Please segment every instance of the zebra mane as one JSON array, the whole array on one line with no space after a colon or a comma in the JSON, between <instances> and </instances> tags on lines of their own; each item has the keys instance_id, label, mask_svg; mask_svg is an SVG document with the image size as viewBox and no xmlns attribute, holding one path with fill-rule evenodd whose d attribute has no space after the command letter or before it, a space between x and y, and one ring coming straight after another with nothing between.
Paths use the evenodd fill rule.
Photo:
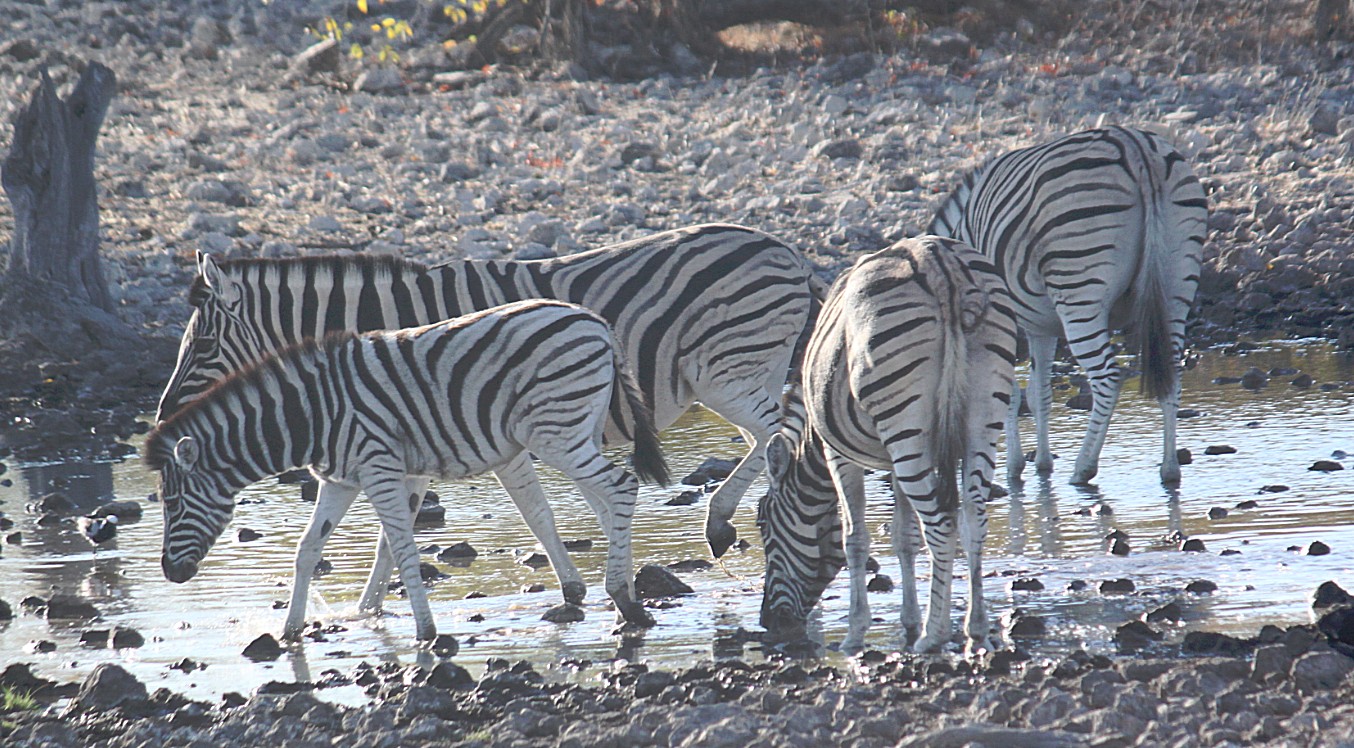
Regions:
<instances>
[{"instance_id":1,"label":"zebra mane","mask_svg":"<svg viewBox=\"0 0 1354 748\"><path fill-rule=\"evenodd\" d=\"M282 258L264 258L254 257L220 260L216 264L227 275L238 277L253 269L261 275L266 274L271 270L275 275L292 274L323 276L372 273L380 275L388 274L394 276L406 273L423 274L429 267L419 262L392 255L357 253L353 254L329 254ZM208 291L203 277L200 273L195 276L188 293L189 304L199 307L207 297Z\"/></svg>"},{"instance_id":2,"label":"zebra mane","mask_svg":"<svg viewBox=\"0 0 1354 748\"><path fill-rule=\"evenodd\" d=\"M299 362L324 356L358 337L359 333L349 330L332 331L319 339L307 338L293 345L286 347L232 373L218 382L199 398L185 405L168 418L156 425L146 437L143 462L151 470L158 471L171 460L175 444L203 414L219 404L236 399L240 394L260 387L263 380L271 373L281 373L292 369Z\"/></svg>"}]
</instances>

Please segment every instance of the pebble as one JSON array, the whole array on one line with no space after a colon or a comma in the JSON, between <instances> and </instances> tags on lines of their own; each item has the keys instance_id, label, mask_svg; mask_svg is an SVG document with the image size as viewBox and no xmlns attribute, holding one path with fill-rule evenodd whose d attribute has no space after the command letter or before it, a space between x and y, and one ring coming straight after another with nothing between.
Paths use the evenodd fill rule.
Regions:
<instances>
[{"instance_id":1,"label":"pebble","mask_svg":"<svg viewBox=\"0 0 1354 748\"><path fill-rule=\"evenodd\" d=\"M1102 581L1099 586L1099 590L1101 594L1125 594L1135 592L1136 586L1132 580L1123 578Z\"/></svg>"},{"instance_id":2,"label":"pebble","mask_svg":"<svg viewBox=\"0 0 1354 748\"><path fill-rule=\"evenodd\" d=\"M1210 445L1205 450L1205 455L1220 455L1233 454L1237 452L1236 448L1230 445L1224 445Z\"/></svg>"},{"instance_id":3,"label":"pebble","mask_svg":"<svg viewBox=\"0 0 1354 748\"><path fill-rule=\"evenodd\" d=\"M1340 471L1344 469L1341 463L1330 460L1318 460L1308 468L1309 471L1326 472L1331 472Z\"/></svg>"},{"instance_id":4,"label":"pebble","mask_svg":"<svg viewBox=\"0 0 1354 748\"><path fill-rule=\"evenodd\" d=\"M585 620L585 613L581 607L570 603L562 603L547 610L542 616L542 620L554 623L571 623Z\"/></svg>"},{"instance_id":5,"label":"pebble","mask_svg":"<svg viewBox=\"0 0 1354 748\"><path fill-rule=\"evenodd\" d=\"M1305 548L1305 555L1312 556L1323 556L1331 553L1331 548L1324 542L1317 540L1312 542Z\"/></svg>"},{"instance_id":6,"label":"pebble","mask_svg":"<svg viewBox=\"0 0 1354 748\"><path fill-rule=\"evenodd\" d=\"M1187 584L1184 591L1197 594L1210 593L1216 591L1218 588L1217 584L1208 580L1196 580Z\"/></svg>"},{"instance_id":7,"label":"pebble","mask_svg":"<svg viewBox=\"0 0 1354 748\"><path fill-rule=\"evenodd\" d=\"M650 564L646 564L640 568L635 577L635 594L640 599L656 599L689 594L693 594L694 590L670 571L661 566Z\"/></svg>"},{"instance_id":8,"label":"pebble","mask_svg":"<svg viewBox=\"0 0 1354 748\"><path fill-rule=\"evenodd\" d=\"M270 634L265 633L256 638L242 651L242 655L246 658L256 662L276 660L282 655L283 649L275 638Z\"/></svg>"}]
</instances>

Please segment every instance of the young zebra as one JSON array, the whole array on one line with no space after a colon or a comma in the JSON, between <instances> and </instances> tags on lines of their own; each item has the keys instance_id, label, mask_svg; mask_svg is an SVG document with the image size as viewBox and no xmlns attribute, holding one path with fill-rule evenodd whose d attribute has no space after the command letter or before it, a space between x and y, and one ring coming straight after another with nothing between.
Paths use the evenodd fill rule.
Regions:
<instances>
[{"instance_id":1,"label":"young zebra","mask_svg":"<svg viewBox=\"0 0 1354 748\"><path fill-rule=\"evenodd\" d=\"M802 368L802 390L786 396L786 428L769 440L767 450L769 491L760 504L758 519L767 557L761 623L774 638L802 637L807 615L844 561L850 570L849 632L842 649L859 650L871 621L865 579L870 540L865 520L864 478L866 468L890 470L894 492L892 541L902 566L902 626L917 651L935 651L949 640L952 569L959 534L969 567L970 591L967 632L973 647L987 646L989 631L982 590L981 548L986 534L985 503L991 491L997 443L1014 378L1015 318L1007 292L991 264L967 246L947 238L923 237L903 241L861 259L833 285L808 344ZM923 636L913 566L923 533L931 555L932 573L927 619ZM835 544L843 531L845 557ZM845 513L844 527L839 525L838 502Z\"/></svg>"},{"instance_id":2,"label":"young zebra","mask_svg":"<svg viewBox=\"0 0 1354 748\"><path fill-rule=\"evenodd\" d=\"M1118 126L1080 132L1046 144L1008 152L969 174L941 206L928 231L961 239L991 258L1007 283L1030 346L1032 408L1037 430L1036 469L1043 475L1053 470L1048 437L1051 365L1058 337L1063 337L1090 381L1093 406L1071 482L1087 483L1098 473L1098 460L1124 378L1110 332L1124 328L1136 342L1142 370L1141 391L1159 401L1163 416L1163 455L1159 473L1166 484L1179 482L1180 472L1175 443L1186 320L1196 292L1207 221L1207 205L1201 184L1179 152L1155 134ZM1016 415L1020 404L1017 388L1007 420L1007 473L1014 480L1023 471L1025 459L1020 447Z\"/></svg>"},{"instance_id":3,"label":"young zebra","mask_svg":"<svg viewBox=\"0 0 1354 748\"><path fill-rule=\"evenodd\" d=\"M538 261L455 261L431 268L397 259L359 256L217 262L204 255L188 299L196 308L183 336L178 362L161 399L157 419L166 418L221 378L270 351L327 331L409 327L525 298L554 298L581 304L609 321L660 429L670 425L697 400L732 423L744 434L750 450L709 500L705 533L714 555L720 557L737 538L731 519L745 490L763 469L764 443L776 426L777 409L797 340L805 333L825 288L801 253L765 233L733 225L712 224L688 227L561 258ZM381 543L359 609L380 610L392 567ZM609 445L633 440L633 420L618 407L606 429ZM422 496L427 482L412 481L408 492Z\"/></svg>"},{"instance_id":4,"label":"young zebra","mask_svg":"<svg viewBox=\"0 0 1354 748\"><path fill-rule=\"evenodd\" d=\"M513 499L556 570L567 602L581 602L586 588L559 538L532 463L532 455L572 478L598 517L609 543L605 586L625 621L651 626L653 620L634 597L629 529L638 487L635 477L605 459L600 450L608 411L614 400L624 399L634 420L635 468L642 478L665 482L667 475L652 418L614 345L608 323L582 306L532 299L422 327L364 334L343 332L288 348L236 373L159 424L147 437L145 462L159 474L165 517L162 565L165 576L173 582L188 581L233 514L234 495L253 482L289 469L306 466L321 482L320 501L297 549L294 586L283 636L295 640L303 629L309 581L328 535L361 490L375 508L413 607L418 640L434 639L436 631L420 575L412 524L417 504L408 500L407 475L430 475L457 478L493 471Z\"/></svg>"}]
</instances>

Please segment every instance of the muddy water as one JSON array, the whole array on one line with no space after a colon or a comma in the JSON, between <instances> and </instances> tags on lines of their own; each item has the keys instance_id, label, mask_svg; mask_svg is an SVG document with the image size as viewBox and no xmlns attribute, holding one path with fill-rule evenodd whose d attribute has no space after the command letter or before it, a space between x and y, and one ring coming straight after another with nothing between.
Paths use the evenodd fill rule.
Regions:
<instances>
[{"instance_id":1,"label":"muddy water","mask_svg":"<svg viewBox=\"0 0 1354 748\"><path fill-rule=\"evenodd\" d=\"M1307 467L1339 450L1354 452L1354 364L1319 344L1274 343L1240 356L1210 350L1186 377L1184 405L1201 413L1180 423L1180 444L1195 453L1178 490L1164 490L1157 478L1159 421L1155 405L1125 392L1094 488L1066 485L1086 414L1055 404L1054 451L1062 454L1051 480L1030 475L991 507L987 596L994 615L1010 615L1015 608L1046 617L1050 635L1034 649L1048 651L1077 647L1109 652L1115 626L1172 600L1185 609L1183 626L1252 634L1264 623L1290 624L1308 621L1309 594L1327 578L1354 588L1354 469L1322 474ZM392 595L382 618L360 618L355 610L375 541L375 520L364 504L356 507L325 549L334 570L314 583L309 616L343 628L267 664L250 663L239 654L256 635L280 632L294 547L310 510L294 488L268 480L244 491L235 519L194 581L177 586L162 579L159 562L160 505L147 502L144 520L124 527L111 545L96 552L69 526L38 528L23 504L57 486L77 500L144 499L153 489L151 477L135 460L119 464L26 466L9 474L15 485L0 489L0 510L16 522L23 542L6 544L0 557L0 597L16 608L26 595L49 596L54 588L88 597L103 614L93 625L50 622L25 613L0 627L0 666L18 660L59 681L78 679L100 662L118 661L147 683L210 699L228 691L248 692L266 681L319 680L331 669L346 674L359 662L415 661L407 602ZM477 672L489 656L526 659L586 681L617 657L675 666L703 658L762 655L736 635L740 627L756 629L761 557L754 524L756 484L735 520L751 548L731 551L724 566L682 575L698 592L655 614L659 625L640 639L617 639L601 585L604 545L596 522L565 481L546 475L562 537L594 540L593 549L575 554L590 587L586 621L568 625L543 624L539 615L559 601L554 573L523 566L516 555L534 548L534 540L492 479L434 485L447 511L446 526L417 532L421 547L470 541L482 554L469 566L453 567L425 555L449 575L429 591L440 630L462 640L460 663ZM701 534L705 502L683 507L663 505L681 489L644 488L635 525L636 562L665 564L708 556ZM663 435L675 475L683 475L707 456L737 457L742 448L732 427L699 408ZM1251 366L1297 368L1315 377L1317 386L1297 389L1282 375L1257 392L1211 382L1218 376L1238 376ZM147 639L144 647L118 651L87 649L78 644L82 630L114 626L133 627ZM896 647L898 595L873 594L872 646ZM889 510L883 482L872 478L874 547L887 575L899 579L884 530ZM830 590L816 626L829 644L845 634L845 575ZM1127 558L1106 554L1105 534L1116 528L1127 532L1133 551ZM1107 596L1095 592L1098 581L1124 577L1136 582L1136 594ZM1175 531L1205 541L1206 552L1182 553L1163 537ZM1044 590L1012 592L1009 583L1015 577L1037 577ZM1218 584L1212 594L1187 594L1182 588L1198 578ZM1317 539L1334 549L1328 556L1310 556L1297 551ZM360 701L356 686L323 691L338 701ZM169 667L186 657L208 666L190 674ZM36 639L55 642L56 651L40 655L26 649ZM1205 447L1225 443L1236 453L1205 456ZM247 543L236 536L245 527L263 535ZM1287 484L1287 492L1259 494L1261 486ZM1213 507L1231 510L1225 518L1209 519ZM1254 510L1233 508L1248 498L1259 502ZM1032 444L1032 423L1025 419L1026 445ZM538 582L546 592L523 592Z\"/></svg>"}]
</instances>

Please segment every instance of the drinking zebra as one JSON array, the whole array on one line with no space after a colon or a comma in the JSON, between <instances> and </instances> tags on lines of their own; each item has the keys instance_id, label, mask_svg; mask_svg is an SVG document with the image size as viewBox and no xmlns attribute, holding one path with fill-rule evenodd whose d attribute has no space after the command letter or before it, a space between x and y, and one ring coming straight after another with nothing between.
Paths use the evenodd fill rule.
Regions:
<instances>
[{"instance_id":1,"label":"drinking zebra","mask_svg":"<svg viewBox=\"0 0 1354 748\"><path fill-rule=\"evenodd\" d=\"M787 394L785 429L770 439L767 449L769 490L759 506L758 522L766 550L766 572L760 622L774 638L802 637L807 614L845 561L850 573L849 631L842 649L860 649L871 621L865 579L870 540L865 520L865 469L889 470L894 494L892 538L902 569L902 623L906 638L919 651L934 651L949 640L952 570L958 533L969 565L970 599L966 629L972 646L986 646L989 632L982 587L981 549L986 533L985 503L991 492L997 443L1014 378L1015 319L1009 296L989 260L959 242L938 236L904 240L861 259L834 284L808 343L802 368L802 387ZM913 563L923 534L931 556L932 573L926 625L922 637Z\"/></svg>"},{"instance_id":2,"label":"drinking zebra","mask_svg":"<svg viewBox=\"0 0 1354 748\"><path fill-rule=\"evenodd\" d=\"M638 487L635 477L603 458L600 445L611 402L626 399L635 443L634 467L642 478L666 482L666 469L651 416L614 345L608 323L587 309L558 301L529 300L417 328L362 334L340 332L275 353L235 373L158 425L147 437L145 462L159 474L165 519L162 565L165 576L173 582L188 581L233 514L235 494L253 482L289 469L307 466L321 482L320 500L296 552L295 580L283 636L296 639L303 629L309 582L326 539L359 492L365 492L376 511L412 605L418 640L433 640L436 631L421 578L412 525L417 504L410 502L405 483L409 474L458 478L493 471L520 509L557 572L566 602L579 603L587 590L558 535L532 464L532 455L573 479L598 517L608 541L605 587L626 621L649 626L653 620L634 597L629 529Z\"/></svg>"},{"instance_id":3,"label":"drinking zebra","mask_svg":"<svg viewBox=\"0 0 1354 748\"><path fill-rule=\"evenodd\" d=\"M1077 133L1043 145L1008 152L970 173L939 209L928 231L961 239L991 258L1006 282L1031 349L1031 406L1037 431L1036 468L1042 474L1053 470L1048 435L1051 366L1058 338L1063 336L1089 381L1093 403L1087 428L1072 476L1072 483L1087 483L1098 473L1098 460L1125 375L1115 359L1119 349L1111 340L1112 329L1125 329L1134 340L1140 357L1142 392L1158 400L1163 414L1163 455L1159 473L1165 483L1179 482L1180 470L1175 445L1186 319L1197 290L1208 208L1200 182L1179 152L1155 134L1119 126ZM1014 480L1025 468L1016 419L1021 397L1017 388L1007 420L1007 473Z\"/></svg>"},{"instance_id":4,"label":"drinking zebra","mask_svg":"<svg viewBox=\"0 0 1354 748\"><path fill-rule=\"evenodd\" d=\"M765 441L776 426L777 408L796 342L808 327L824 286L802 254L765 233L733 225L709 224L675 230L566 257L539 261L455 261L432 267L388 257L359 256L217 262L204 254L188 299L195 309L182 339L178 362L160 401L157 419L166 418L225 376L270 351L331 330L370 330L423 324L516 300L540 297L566 300L594 310L609 321L660 429L672 424L696 400L740 428L750 449L708 502L706 535L715 556L721 556L737 537L730 520L744 491L762 470ZM379 610L392 567L379 542L377 559L358 608ZM619 408L607 426L608 444L632 440L632 420ZM410 482L410 493L422 496L426 483Z\"/></svg>"}]
</instances>

